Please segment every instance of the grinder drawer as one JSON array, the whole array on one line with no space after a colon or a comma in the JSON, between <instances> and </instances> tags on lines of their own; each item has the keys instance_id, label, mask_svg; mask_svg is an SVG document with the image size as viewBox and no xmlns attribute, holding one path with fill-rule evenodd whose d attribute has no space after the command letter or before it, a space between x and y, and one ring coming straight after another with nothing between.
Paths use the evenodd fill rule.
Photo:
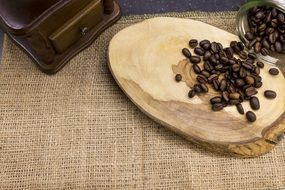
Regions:
<instances>
[{"instance_id":1,"label":"grinder drawer","mask_svg":"<svg viewBox=\"0 0 285 190\"><path fill-rule=\"evenodd\" d=\"M62 53L63 52L67 49L73 44L85 35L90 30L95 26L102 21L103 17L103 11L104 13L102 2L97 0L98 1L93 1L90 3L83 9L77 14L69 20L63 25L59 28L51 35L50 34L49 39L52 43L55 49L58 53Z\"/></svg>"}]
</instances>

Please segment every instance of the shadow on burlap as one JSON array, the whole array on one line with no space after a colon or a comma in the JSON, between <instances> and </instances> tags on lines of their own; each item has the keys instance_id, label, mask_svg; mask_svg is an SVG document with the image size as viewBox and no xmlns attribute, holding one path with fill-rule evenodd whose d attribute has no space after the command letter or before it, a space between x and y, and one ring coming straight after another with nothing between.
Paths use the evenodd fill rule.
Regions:
<instances>
[{"instance_id":1,"label":"shadow on burlap","mask_svg":"<svg viewBox=\"0 0 285 190\"><path fill-rule=\"evenodd\" d=\"M240 159L228 157L211 153L197 147L152 121L134 106L121 91L110 74L106 61L106 52L109 41L120 30L132 24L155 15L123 17L119 22L104 33L87 49L74 58L64 69L54 76L45 75L38 70L29 58L6 38L4 46L3 58L1 66L0 85L1 89L0 96L0 188L5 189L150 189L227 189L276 189L285 188L285 146L284 141L271 153L255 159ZM235 30L235 12L226 12L222 13L171 13L163 16L188 17L203 21L232 32Z\"/></svg>"}]
</instances>

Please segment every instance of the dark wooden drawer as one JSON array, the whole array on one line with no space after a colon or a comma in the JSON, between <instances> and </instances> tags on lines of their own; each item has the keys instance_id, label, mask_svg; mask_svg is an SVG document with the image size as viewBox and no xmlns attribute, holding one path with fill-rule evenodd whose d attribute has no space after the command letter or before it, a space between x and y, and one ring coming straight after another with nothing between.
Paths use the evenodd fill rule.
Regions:
<instances>
[{"instance_id":1,"label":"dark wooden drawer","mask_svg":"<svg viewBox=\"0 0 285 190\"><path fill-rule=\"evenodd\" d=\"M68 49L69 47L85 35L90 30L95 26L102 21L104 12L103 5L101 1L92 1L92 2L77 14L60 27L53 33L49 36L49 40L50 40L53 46L58 53L61 53Z\"/></svg>"}]
</instances>

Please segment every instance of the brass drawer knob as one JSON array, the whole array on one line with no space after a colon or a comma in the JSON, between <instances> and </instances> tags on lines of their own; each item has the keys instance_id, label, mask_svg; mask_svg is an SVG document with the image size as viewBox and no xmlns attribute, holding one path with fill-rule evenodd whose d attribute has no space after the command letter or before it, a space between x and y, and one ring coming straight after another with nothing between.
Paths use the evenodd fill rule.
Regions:
<instances>
[{"instance_id":1,"label":"brass drawer knob","mask_svg":"<svg viewBox=\"0 0 285 190\"><path fill-rule=\"evenodd\" d=\"M81 27L80 30L82 36L86 35L87 31L88 31L88 27Z\"/></svg>"}]
</instances>

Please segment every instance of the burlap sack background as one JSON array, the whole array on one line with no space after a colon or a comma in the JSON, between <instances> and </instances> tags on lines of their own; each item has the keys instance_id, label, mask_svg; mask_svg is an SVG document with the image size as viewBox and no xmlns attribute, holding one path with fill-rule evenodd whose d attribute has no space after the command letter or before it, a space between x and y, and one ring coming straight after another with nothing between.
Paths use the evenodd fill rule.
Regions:
<instances>
[{"instance_id":1,"label":"burlap sack background","mask_svg":"<svg viewBox=\"0 0 285 190\"><path fill-rule=\"evenodd\" d=\"M92 46L77 56L61 71L57 75L49 76L42 73L38 70L27 56L8 40L5 40L4 55L0 69L0 189L196 189L214 190L223 189L280 189L285 188L285 145L284 141L271 153L256 159L238 159L207 152L190 143L152 121L141 112L129 101L116 84L108 69L106 61L106 52L109 41L119 30L143 19L157 15L124 17L115 25L109 29L94 42ZM235 12L223 13L174 13L163 16L169 16L188 17L200 20L230 31L234 32Z\"/></svg>"}]
</instances>

